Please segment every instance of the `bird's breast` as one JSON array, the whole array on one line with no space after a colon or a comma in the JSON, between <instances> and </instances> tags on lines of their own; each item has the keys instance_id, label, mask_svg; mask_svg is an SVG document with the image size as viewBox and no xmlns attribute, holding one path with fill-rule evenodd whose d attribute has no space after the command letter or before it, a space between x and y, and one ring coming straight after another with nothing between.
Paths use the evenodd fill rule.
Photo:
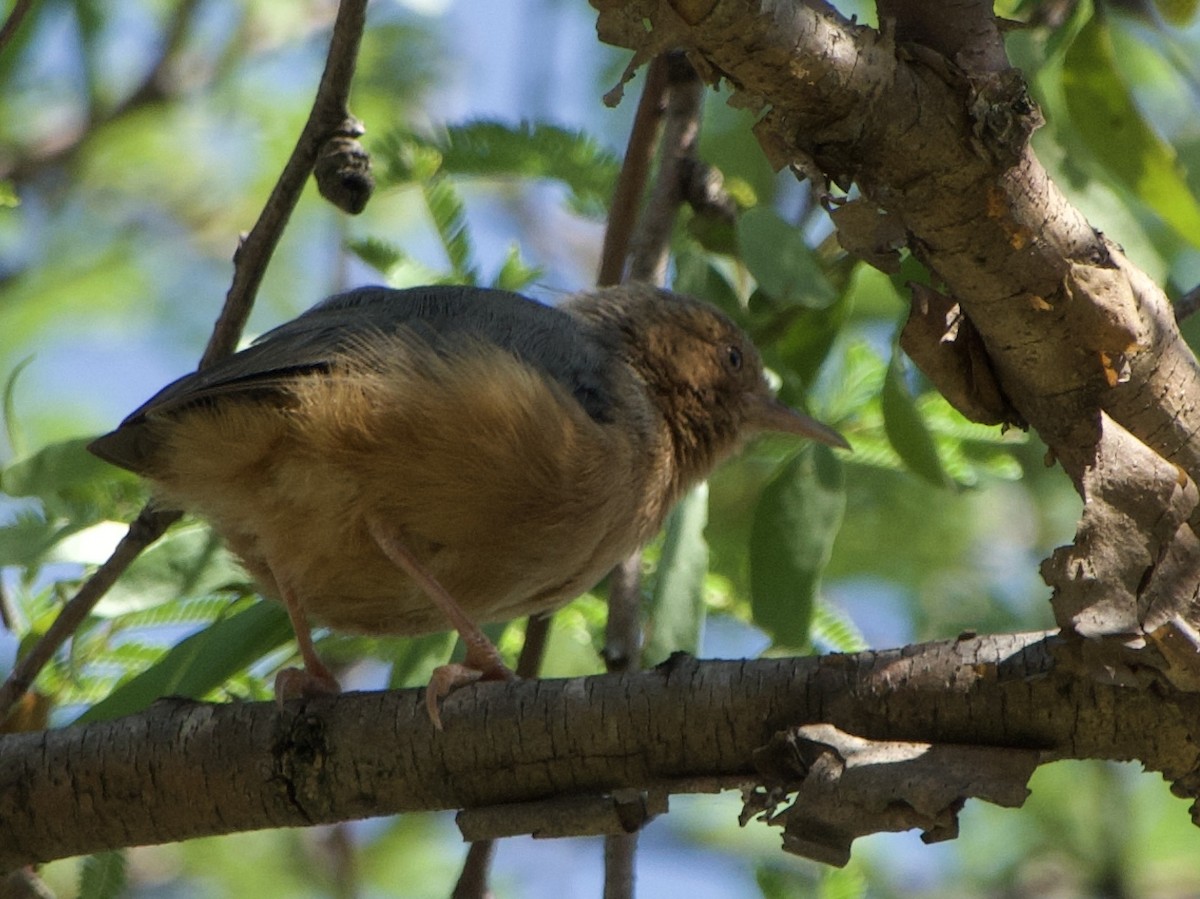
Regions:
<instances>
[{"instance_id":1,"label":"bird's breast","mask_svg":"<svg viewBox=\"0 0 1200 899\"><path fill-rule=\"evenodd\" d=\"M270 593L285 581L314 619L344 629L367 632L419 633L447 627L421 592L375 546L364 523L370 518L386 521L470 615L484 622L554 607L592 586L608 569L651 535L661 521L665 454L649 413L635 392L612 406L612 421L599 422L561 385L501 349L476 348L466 356L448 357L404 347L357 365L353 359L323 375L295 379L285 404L228 403L188 410L163 424L164 463L154 477L165 494L212 519Z\"/></svg>"}]
</instances>

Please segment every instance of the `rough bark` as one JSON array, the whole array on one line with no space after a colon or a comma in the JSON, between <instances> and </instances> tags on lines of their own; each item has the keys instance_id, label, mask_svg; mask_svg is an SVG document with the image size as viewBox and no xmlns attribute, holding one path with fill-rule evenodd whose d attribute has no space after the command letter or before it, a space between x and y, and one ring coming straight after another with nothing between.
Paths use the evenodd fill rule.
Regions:
<instances>
[{"instance_id":1,"label":"rough bark","mask_svg":"<svg viewBox=\"0 0 1200 899\"><path fill-rule=\"evenodd\" d=\"M1162 456L1177 463L1196 479L1200 465L1200 368L1178 333L1169 304L1161 290L1064 199L1028 146L1027 137L1041 120L1018 71L1000 68L986 33L951 34L947 48L897 41L893 33L850 23L825 4L747 0L594 0L601 39L637 51L637 59L665 46L685 49L700 72L733 88L732 103L764 111L756 133L774 164L845 187L855 183L878 216L936 276L980 333L1005 394L1022 419L1035 428L1077 482L1092 461L1096 423L1101 410ZM925 37L930 32L905 19L907 37ZM966 51L949 58L938 49Z\"/></svg>"},{"instance_id":2,"label":"rough bark","mask_svg":"<svg viewBox=\"0 0 1200 899\"><path fill-rule=\"evenodd\" d=\"M799 788L803 778L756 752L796 727L822 723L871 741L913 741L1009 749L1041 763L1064 758L1138 759L1192 794L1200 771L1200 702L1191 694L1166 688L1154 692L1099 682L1056 663L1055 653L1073 653L1070 642L1040 634L962 639L857 655L705 663L677 656L650 672L563 680L478 685L453 694L444 704L445 733L436 734L424 713L421 691L358 693L279 708L267 703L213 705L163 700L143 714L110 722L4 737L0 744L0 868L117 847L267 827L298 826L398 812L541 802L525 822L527 829L562 834L581 816L591 832L604 829L597 805L660 808L663 794L761 786L778 798ZM998 770L1008 795L1024 786L1013 779L1011 758ZM866 808L857 832L892 826ZM956 811L963 785L948 780ZM612 829L622 827L622 810L607 813ZM471 831L474 839L494 834L485 823Z\"/></svg>"}]
</instances>

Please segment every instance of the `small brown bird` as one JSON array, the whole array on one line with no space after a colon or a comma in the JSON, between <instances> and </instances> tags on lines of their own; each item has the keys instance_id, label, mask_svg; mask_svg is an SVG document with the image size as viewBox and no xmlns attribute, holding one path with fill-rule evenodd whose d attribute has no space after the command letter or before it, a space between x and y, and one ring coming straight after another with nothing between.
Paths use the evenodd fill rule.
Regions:
<instances>
[{"instance_id":1,"label":"small brown bird","mask_svg":"<svg viewBox=\"0 0 1200 899\"><path fill-rule=\"evenodd\" d=\"M455 627L468 649L464 666L442 666L426 693L431 718L438 724L438 699L460 682L512 676L478 624L551 610L594 586L614 565L654 535L674 502L755 432L785 431L846 448L837 432L777 402L768 388L758 353L741 329L708 304L643 285L631 284L573 296L556 309L504 291L464 287L364 288L334 296L223 361L172 383L89 447L97 456L152 480L160 500L208 517L268 596L281 600L289 612L306 670L281 672L276 692L335 692L339 685L313 649L309 619L343 631L416 635Z\"/></svg>"}]
</instances>

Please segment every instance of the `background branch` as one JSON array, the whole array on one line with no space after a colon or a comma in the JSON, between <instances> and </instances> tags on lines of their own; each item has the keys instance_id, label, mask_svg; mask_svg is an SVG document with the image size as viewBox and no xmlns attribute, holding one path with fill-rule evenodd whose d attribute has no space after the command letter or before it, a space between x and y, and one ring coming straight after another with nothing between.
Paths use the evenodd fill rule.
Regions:
<instances>
[{"instance_id":1,"label":"background branch","mask_svg":"<svg viewBox=\"0 0 1200 899\"><path fill-rule=\"evenodd\" d=\"M234 258L234 276L222 310L199 364L203 368L235 351L268 264L325 141L341 129L348 115L346 104L365 18L366 0L342 0L333 29L326 65L310 114L295 147L251 232L241 241ZM124 570L180 516L176 511L157 509L151 504L143 508L109 559L81 587L48 630L19 661L0 689L0 722L4 721L13 707L54 654L75 631Z\"/></svg>"}]
</instances>

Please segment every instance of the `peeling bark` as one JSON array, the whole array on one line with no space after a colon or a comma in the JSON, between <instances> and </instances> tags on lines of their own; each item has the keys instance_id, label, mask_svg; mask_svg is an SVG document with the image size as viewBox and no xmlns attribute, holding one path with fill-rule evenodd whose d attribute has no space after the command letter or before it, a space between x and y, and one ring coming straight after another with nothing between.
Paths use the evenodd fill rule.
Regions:
<instances>
[{"instance_id":1,"label":"peeling bark","mask_svg":"<svg viewBox=\"0 0 1200 899\"><path fill-rule=\"evenodd\" d=\"M753 817L784 828L783 848L788 852L841 867L849 861L852 843L857 837L878 832L920 829L926 844L958 836L958 814L968 798L979 798L1005 807L1020 807L1029 793L1026 784L1039 763L1039 751L974 746L864 740L822 723L779 733L754 756L767 781L747 793L741 823ZM795 797L782 811L777 809L793 791Z\"/></svg>"},{"instance_id":2,"label":"peeling bark","mask_svg":"<svg viewBox=\"0 0 1200 899\"><path fill-rule=\"evenodd\" d=\"M734 90L730 102L764 111L757 132L769 159L847 188L851 183L908 234L908 247L946 287L979 332L1005 395L1023 418L1038 431L1076 482L1094 455L1088 440L1100 409L1151 448L1200 478L1200 367L1180 337L1166 296L1062 196L1026 143L1040 119L1017 71L1000 69L975 28L952 60L925 43L898 43L893 34L853 24L825 4L728 0L687 4L658 0L594 0L601 39L645 54L650 47L681 47L709 80L723 79ZM988 64L968 70L982 56Z\"/></svg>"}]
</instances>

